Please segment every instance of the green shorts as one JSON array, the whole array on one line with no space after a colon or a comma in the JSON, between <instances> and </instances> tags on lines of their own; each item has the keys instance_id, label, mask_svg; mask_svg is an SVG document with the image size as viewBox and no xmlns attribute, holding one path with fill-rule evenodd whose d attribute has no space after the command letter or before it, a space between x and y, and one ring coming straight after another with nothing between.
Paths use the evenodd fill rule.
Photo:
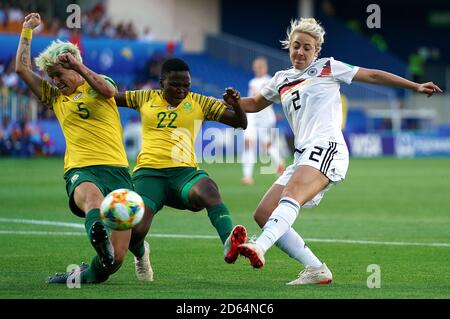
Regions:
<instances>
[{"instance_id":1,"label":"green shorts","mask_svg":"<svg viewBox=\"0 0 450 319\"><path fill-rule=\"evenodd\" d=\"M210 177L205 171L192 167L176 167L174 168L155 169L151 168L142 168L134 172L132 177L135 189L142 197L146 206L150 207L154 213L158 212L165 205L178 209L187 209L193 211L200 211L190 204L189 199L189 192L193 185L200 179Z\"/></svg>"},{"instance_id":2,"label":"green shorts","mask_svg":"<svg viewBox=\"0 0 450 319\"><path fill-rule=\"evenodd\" d=\"M112 191L120 188L133 189L133 185L128 167L102 166L88 166L90 167L75 168L71 169L64 174L64 178L66 182L66 190L69 197L69 205L72 212L77 216L84 217L85 215L82 210L79 209L74 200L74 194L75 188L83 182L91 182L97 186L104 196L105 196Z\"/></svg>"}]
</instances>

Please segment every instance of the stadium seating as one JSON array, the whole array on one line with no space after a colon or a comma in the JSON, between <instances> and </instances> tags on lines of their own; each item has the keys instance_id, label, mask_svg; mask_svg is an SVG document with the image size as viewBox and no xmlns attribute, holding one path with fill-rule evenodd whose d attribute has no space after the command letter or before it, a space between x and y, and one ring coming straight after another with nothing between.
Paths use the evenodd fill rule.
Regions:
<instances>
[{"instance_id":1,"label":"stadium seating","mask_svg":"<svg viewBox=\"0 0 450 319\"><path fill-rule=\"evenodd\" d=\"M190 66L192 78L193 78L193 91L198 90L203 94L210 95L217 97L221 97L225 88L231 86L240 91L242 95L246 95L248 82L253 76L251 72L242 69L231 65L221 60L212 57L207 54L185 54L183 57Z\"/></svg>"}]
</instances>

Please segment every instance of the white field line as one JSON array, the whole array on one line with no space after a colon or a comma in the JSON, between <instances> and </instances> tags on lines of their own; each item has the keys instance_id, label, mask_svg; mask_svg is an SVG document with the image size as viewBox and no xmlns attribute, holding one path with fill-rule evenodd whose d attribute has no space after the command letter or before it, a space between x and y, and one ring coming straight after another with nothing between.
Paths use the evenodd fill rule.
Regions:
<instances>
[{"instance_id":1,"label":"white field line","mask_svg":"<svg viewBox=\"0 0 450 319\"><path fill-rule=\"evenodd\" d=\"M414 246L437 247L450 247L450 243L430 243L408 242L382 241L356 240L337 239L315 238L305 238L305 241L309 242L330 243L355 244L372 245L403 246ZM0 223L7 223L26 224L39 225L60 226L80 229L84 229L84 225L79 223L59 222L41 220L21 219L0 218ZM50 235L73 236L85 236L85 232L73 232L51 231L2 230L0 230L0 235ZM162 238L172 238L195 239L217 239L217 236L209 235L199 235L177 234L157 234L153 233L149 235L149 237Z\"/></svg>"},{"instance_id":2,"label":"white field line","mask_svg":"<svg viewBox=\"0 0 450 319\"><path fill-rule=\"evenodd\" d=\"M23 219L2 218L0 218L0 222L3 223L9 223L26 224L39 225L60 226L74 228L78 228L83 229L85 228L83 224L78 223L62 222L49 221L43 220Z\"/></svg>"},{"instance_id":3,"label":"white field line","mask_svg":"<svg viewBox=\"0 0 450 319\"><path fill-rule=\"evenodd\" d=\"M0 230L0 235L50 235L71 236L86 236L86 234L82 232L69 232L49 231L29 231L19 230L15 231L9 230Z\"/></svg>"}]
</instances>

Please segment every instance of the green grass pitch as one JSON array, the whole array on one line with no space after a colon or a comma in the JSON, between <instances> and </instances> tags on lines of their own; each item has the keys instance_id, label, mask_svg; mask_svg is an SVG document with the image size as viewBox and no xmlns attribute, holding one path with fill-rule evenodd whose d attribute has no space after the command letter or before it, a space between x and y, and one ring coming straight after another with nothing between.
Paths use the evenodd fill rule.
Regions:
<instances>
[{"instance_id":1,"label":"green grass pitch","mask_svg":"<svg viewBox=\"0 0 450 319\"><path fill-rule=\"evenodd\" d=\"M59 158L30 160L0 159L0 298L142 298L155 299L252 298L295 299L318 298L450 298L450 288L448 278L450 247L450 160L446 158L438 159L351 159L346 181L330 189L319 206L313 209L303 209L294 226L321 260L325 261L334 274L334 283L323 286L286 286L285 283L295 278L302 267L274 246L266 255L266 266L259 270L252 269L247 259L239 258L233 266L223 262L221 243L204 211L195 213L164 208L155 218L148 238L152 249L151 259L155 273L155 281L151 283L139 283L135 277L132 255L128 254L123 267L105 283L100 285L82 285L80 289L70 289L63 285L49 285L44 282L48 275L65 270L68 265L90 260L94 253L81 227L63 226L49 222L65 222L82 224L83 220L70 214L62 176L63 160ZM212 164L202 166L218 184L235 223L245 224L251 236L260 232L252 217L253 212L263 194L275 179L274 175L256 175L256 185L250 187L240 186L241 168L239 164ZM368 289L368 266L374 264L380 267L381 288ZM31 221L45 221L40 224Z\"/></svg>"}]
</instances>

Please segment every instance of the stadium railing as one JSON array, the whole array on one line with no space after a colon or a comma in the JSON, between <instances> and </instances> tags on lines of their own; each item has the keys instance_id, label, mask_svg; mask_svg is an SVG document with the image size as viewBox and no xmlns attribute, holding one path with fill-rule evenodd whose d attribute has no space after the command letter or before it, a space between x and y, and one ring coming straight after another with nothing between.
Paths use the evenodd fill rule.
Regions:
<instances>
[{"instance_id":1,"label":"stadium railing","mask_svg":"<svg viewBox=\"0 0 450 319\"><path fill-rule=\"evenodd\" d=\"M38 103L35 99L23 94L19 94L3 86L0 90L0 118L7 116L13 122L23 119L31 121L36 121L38 117Z\"/></svg>"},{"instance_id":2,"label":"stadium railing","mask_svg":"<svg viewBox=\"0 0 450 319\"><path fill-rule=\"evenodd\" d=\"M291 65L290 61L286 52L269 47L228 34L220 33L222 34L208 34L206 38L206 52L210 55L217 58L222 59L233 65L239 66L246 70L251 70L253 61L256 57L263 56L268 60L269 68L269 72L273 74L277 71L282 69L289 68Z\"/></svg>"}]
</instances>

